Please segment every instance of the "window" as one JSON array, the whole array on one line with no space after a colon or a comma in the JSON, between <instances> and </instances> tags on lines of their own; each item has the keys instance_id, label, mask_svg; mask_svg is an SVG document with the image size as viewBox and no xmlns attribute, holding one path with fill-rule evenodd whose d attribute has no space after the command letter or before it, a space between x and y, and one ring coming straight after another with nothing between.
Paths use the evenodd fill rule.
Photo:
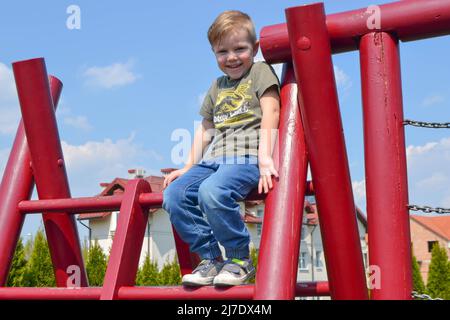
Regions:
<instances>
[{"instance_id":1,"label":"window","mask_svg":"<svg viewBox=\"0 0 450 320\"><path fill-rule=\"evenodd\" d=\"M262 232L262 224L256 224L257 232L257 236L261 236Z\"/></svg>"},{"instance_id":2,"label":"window","mask_svg":"<svg viewBox=\"0 0 450 320\"><path fill-rule=\"evenodd\" d=\"M315 204L316 202L315 196L306 196L306 200L311 204Z\"/></svg>"},{"instance_id":3,"label":"window","mask_svg":"<svg viewBox=\"0 0 450 320\"><path fill-rule=\"evenodd\" d=\"M322 251L318 250L317 252L316 250L315 261L315 267L320 268L322 267Z\"/></svg>"},{"instance_id":4,"label":"window","mask_svg":"<svg viewBox=\"0 0 450 320\"><path fill-rule=\"evenodd\" d=\"M433 246L436 244L438 244L438 241L428 241L428 252L432 252Z\"/></svg>"},{"instance_id":5,"label":"window","mask_svg":"<svg viewBox=\"0 0 450 320\"><path fill-rule=\"evenodd\" d=\"M300 253L299 262L299 268L305 270L303 269L307 269L306 258L307 260L307 252L302 252Z\"/></svg>"}]
</instances>

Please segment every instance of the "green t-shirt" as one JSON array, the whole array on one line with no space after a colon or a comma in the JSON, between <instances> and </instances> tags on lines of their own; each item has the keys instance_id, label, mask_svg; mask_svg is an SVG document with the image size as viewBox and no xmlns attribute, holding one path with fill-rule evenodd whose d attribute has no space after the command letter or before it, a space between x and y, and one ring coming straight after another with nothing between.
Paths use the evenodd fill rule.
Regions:
<instances>
[{"instance_id":1,"label":"green t-shirt","mask_svg":"<svg viewBox=\"0 0 450 320\"><path fill-rule=\"evenodd\" d=\"M275 85L279 92L279 81L272 67L265 62L255 62L248 72L240 79L231 79L227 76L220 77L214 81L208 92L200 109L200 113L204 118L213 122L215 130L213 140L204 154L203 159L205 160L217 157L229 157L250 155L257 156L259 143L260 129L262 114L260 103L260 98L265 92L269 88Z\"/></svg>"}]
</instances>

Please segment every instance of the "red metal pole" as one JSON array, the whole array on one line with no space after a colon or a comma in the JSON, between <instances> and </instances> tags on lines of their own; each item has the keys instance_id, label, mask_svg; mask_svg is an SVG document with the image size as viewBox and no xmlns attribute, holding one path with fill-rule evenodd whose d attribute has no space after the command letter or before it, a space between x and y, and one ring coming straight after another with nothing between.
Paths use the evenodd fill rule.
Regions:
<instances>
[{"instance_id":1,"label":"red metal pole","mask_svg":"<svg viewBox=\"0 0 450 320\"><path fill-rule=\"evenodd\" d=\"M298 267L298 259L300 243L300 233L302 222L308 163L303 128L297 101L297 88L292 63L284 67L284 76L281 89L281 110L279 130L279 164L278 168L279 180L275 180L273 189L268 193L265 203L264 225L259 252L258 268L256 277L255 300L294 299Z\"/></svg>"},{"instance_id":2,"label":"red metal pole","mask_svg":"<svg viewBox=\"0 0 450 320\"><path fill-rule=\"evenodd\" d=\"M112 246L108 265L105 276L101 297L102 300L118 299L118 290L123 286L133 286L135 283L136 275L138 268L146 226L148 218L148 210L143 209L139 202L139 195L145 192L151 192L151 188L149 183L142 179L135 179L128 182L126 186L120 210L118 223Z\"/></svg>"},{"instance_id":3,"label":"red metal pole","mask_svg":"<svg viewBox=\"0 0 450 320\"><path fill-rule=\"evenodd\" d=\"M34 181L31 166L31 157L29 151L24 129L23 121L20 121L16 135L0 186L0 282L0 286L6 285L9 271L24 220L18 209L18 203L23 200L30 199L34 185ZM49 82L52 99L54 106L56 109L62 88L62 82L55 77L49 75Z\"/></svg>"},{"instance_id":4,"label":"red metal pole","mask_svg":"<svg viewBox=\"0 0 450 320\"><path fill-rule=\"evenodd\" d=\"M380 25L377 31L395 32L402 41L408 41L422 39L450 34L450 0L404 0L377 6L379 10ZM372 31L368 27L368 21L376 19L375 12L365 8L333 14L326 16L326 23L333 53L357 50L358 40L362 35ZM277 63L291 61L291 55L288 32L286 24L278 24L262 28L260 38L260 44L265 60L271 63Z\"/></svg>"},{"instance_id":5,"label":"red metal pole","mask_svg":"<svg viewBox=\"0 0 450 320\"><path fill-rule=\"evenodd\" d=\"M243 299L248 300L253 299L254 285L244 285L227 288L218 288L210 286L195 288L191 288L179 286L169 287L138 287L124 286L119 288L117 295L118 299L129 300L157 300L155 299L174 300L181 299L186 300L199 299L206 300L219 299L223 300L228 299L236 300ZM50 288L26 288L8 287L6 288L0 288L0 300L94 300L99 300L102 288L96 287L72 289ZM329 296L328 282L303 282L297 283L295 292L297 296Z\"/></svg>"},{"instance_id":6,"label":"red metal pole","mask_svg":"<svg viewBox=\"0 0 450 320\"><path fill-rule=\"evenodd\" d=\"M332 63L330 43L325 22L325 16L323 3L285 9L295 73L299 89L299 99L306 141L318 208L321 231L326 259L328 276L332 299L368 299L365 274L357 225L356 215L342 125Z\"/></svg>"},{"instance_id":7,"label":"red metal pole","mask_svg":"<svg viewBox=\"0 0 450 320\"><path fill-rule=\"evenodd\" d=\"M40 199L63 198L70 198L70 193L61 146L60 142L44 59L40 58L12 63L24 125L32 161L33 173L38 193ZM54 268L57 286L64 287L71 284L67 271L69 266L78 266L80 273L80 286L87 286L87 280L79 242L76 223L74 217L70 215L49 215L43 214L43 220Z\"/></svg>"},{"instance_id":8,"label":"red metal pole","mask_svg":"<svg viewBox=\"0 0 450 320\"><path fill-rule=\"evenodd\" d=\"M379 267L380 274L373 274L373 279L381 279L380 283L373 283L372 294L372 299L411 299L412 283L409 214L407 208L408 200L407 171L404 133L400 61L398 45L398 40L388 33L380 32L367 34L361 38L360 51L362 93L363 103L365 158L367 209L369 244L369 257L370 265Z\"/></svg>"}]
</instances>

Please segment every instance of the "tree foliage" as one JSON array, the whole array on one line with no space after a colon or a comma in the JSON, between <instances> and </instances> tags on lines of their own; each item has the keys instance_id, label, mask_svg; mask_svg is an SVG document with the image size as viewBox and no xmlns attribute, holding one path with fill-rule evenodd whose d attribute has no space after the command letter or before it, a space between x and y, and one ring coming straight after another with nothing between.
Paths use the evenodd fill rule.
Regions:
<instances>
[{"instance_id":1,"label":"tree foliage","mask_svg":"<svg viewBox=\"0 0 450 320\"><path fill-rule=\"evenodd\" d=\"M160 284L159 281L159 271L157 262L151 260L148 254L147 254L145 258L144 262L142 266L138 271L138 272L136 280L136 285L141 286L156 286Z\"/></svg>"},{"instance_id":2,"label":"tree foliage","mask_svg":"<svg viewBox=\"0 0 450 320\"><path fill-rule=\"evenodd\" d=\"M431 262L429 268L428 278L427 285L427 292L431 297L435 298L450 299L450 263L448 259L447 253L445 248L440 247L439 243L436 243L433 247L432 251L432 255Z\"/></svg>"},{"instance_id":3,"label":"tree foliage","mask_svg":"<svg viewBox=\"0 0 450 320\"><path fill-rule=\"evenodd\" d=\"M33 247L30 259L28 263L25 271L23 285L29 287L54 287L56 284L52 262L48 245L47 240L42 229L39 229L35 235Z\"/></svg>"},{"instance_id":4,"label":"tree foliage","mask_svg":"<svg viewBox=\"0 0 450 320\"><path fill-rule=\"evenodd\" d=\"M413 290L419 293L425 293L425 285L422 276L421 277L420 267L415 256L413 254L412 256L412 266L413 286Z\"/></svg>"},{"instance_id":5,"label":"tree foliage","mask_svg":"<svg viewBox=\"0 0 450 320\"><path fill-rule=\"evenodd\" d=\"M88 278L89 284L91 286L102 286L103 284L107 266L107 258L99 244L96 239L93 244L89 250L87 256L88 256L86 264L86 270Z\"/></svg>"},{"instance_id":6,"label":"tree foliage","mask_svg":"<svg viewBox=\"0 0 450 320\"><path fill-rule=\"evenodd\" d=\"M21 238L19 238L11 265L8 277L7 286L12 287L19 287L23 286L24 282L24 277L26 272L27 262L28 262L25 256L25 249Z\"/></svg>"}]
</instances>

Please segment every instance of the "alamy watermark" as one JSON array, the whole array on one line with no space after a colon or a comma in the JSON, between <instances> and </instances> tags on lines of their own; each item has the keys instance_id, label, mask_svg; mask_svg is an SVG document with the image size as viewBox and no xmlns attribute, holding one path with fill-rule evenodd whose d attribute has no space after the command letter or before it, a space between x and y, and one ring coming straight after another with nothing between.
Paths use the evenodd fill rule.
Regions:
<instances>
[{"instance_id":1,"label":"alamy watermark","mask_svg":"<svg viewBox=\"0 0 450 320\"><path fill-rule=\"evenodd\" d=\"M370 5L365 12L366 14L370 14L366 21L366 25L369 30L380 30L381 28L381 8L377 5Z\"/></svg>"},{"instance_id":2,"label":"alamy watermark","mask_svg":"<svg viewBox=\"0 0 450 320\"><path fill-rule=\"evenodd\" d=\"M80 266L76 265L71 265L67 267L66 272L68 275L68 277L66 281L66 287L72 289L79 289L81 286L81 270Z\"/></svg>"},{"instance_id":3,"label":"alamy watermark","mask_svg":"<svg viewBox=\"0 0 450 320\"><path fill-rule=\"evenodd\" d=\"M80 30L81 28L81 10L79 6L77 5L72 4L67 7L66 12L69 15L66 20L66 27L70 30Z\"/></svg>"},{"instance_id":4,"label":"alamy watermark","mask_svg":"<svg viewBox=\"0 0 450 320\"><path fill-rule=\"evenodd\" d=\"M171 148L171 160L174 165L179 165L186 164L189 154L193 151L195 160L205 158L210 159L220 157L221 163L228 164L239 164L250 163L241 156L244 154L252 154L248 151L264 148L265 154L269 154L273 157L279 154L273 152L276 145L276 141L278 136L278 129L254 129L250 128L244 129L234 129L230 128L223 130L214 128L205 130L201 133L202 146L195 142L200 138L195 136L200 134L199 128L195 131L194 138L191 133L187 128L178 128L173 131L171 135L171 140L177 143ZM200 123L195 121L194 127L199 127ZM261 142L266 141L265 145Z\"/></svg>"}]
</instances>

